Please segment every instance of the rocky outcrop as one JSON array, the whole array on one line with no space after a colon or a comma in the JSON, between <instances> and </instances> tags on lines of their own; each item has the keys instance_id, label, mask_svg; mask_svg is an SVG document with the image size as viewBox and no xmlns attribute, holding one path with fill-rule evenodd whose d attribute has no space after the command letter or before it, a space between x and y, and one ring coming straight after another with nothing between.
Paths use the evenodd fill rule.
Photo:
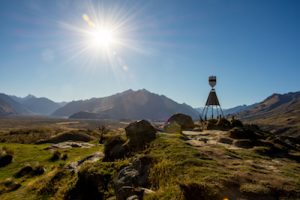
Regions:
<instances>
[{"instance_id":1,"label":"rocky outcrop","mask_svg":"<svg viewBox=\"0 0 300 200\"><path fill-rule=\"evenodd\" d=\"M143 199L144 191L148 189L144 189L149 186L149 182L148 179L151 162L151 158L145 156L143 157L135 159L132 164L122 169L118 174L114 182L115 192L117 200L125 200L129 198L134 199L139 199L139 200Z\"/></svg>"},{"instance_id":2,"label":"rocky outcrop","mask_svg":"<svg viewBox=\"0 0 300 200\"><path fill-rule=\"evenodd\" d=\"M132 151L136 151L144 149L146 146L148 144L156 138L156 130L149 122L145 120L141 120L130 124L125 128L127 139L128 137L128 146Z\"/></svg>"},{"instance_id":3,"label":"rocky outcrop","mask_svg":"<svg viewBox=\"0 0 300 200\"><path fill-rule=\"evenodd\" d=\"M172 123L175 122L180 125L182 130L192 130L195 126L193 121L191 117L187 115L179 113L177 114L176 114L172 116L168 119L168 123Z\"/></svg>"}]
</instances>

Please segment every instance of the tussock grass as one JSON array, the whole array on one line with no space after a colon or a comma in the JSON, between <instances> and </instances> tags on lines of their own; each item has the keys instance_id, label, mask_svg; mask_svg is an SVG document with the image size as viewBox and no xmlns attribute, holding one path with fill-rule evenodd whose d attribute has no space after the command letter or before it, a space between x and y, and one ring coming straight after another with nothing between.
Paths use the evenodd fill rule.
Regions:
<instances>
[{"instance_id":1,"label":"tussock grass","mask_svg":"<svg viewBox=\"0 0 300 200\"><path fill-rule=\"evenodd\" d=\"M152 184L152 189L156 190L156 193L146 196L146 199L196 199L222 199L224 198L235 199L239 197L247 197L260 195L275 198L279 195L291 198L298 198L300 193L299 185L300 177L300 171L299 164L291 160L279 158L275 160L267 156L261 155L257 153L257 149L229 149L219 145L215 145L198 148L190 146L180 139L180 135L161 134L151 145L149 149L145 153L150 155L155 158L155 162L150 170L150 181Z\"/></svg>"}]
</instances>

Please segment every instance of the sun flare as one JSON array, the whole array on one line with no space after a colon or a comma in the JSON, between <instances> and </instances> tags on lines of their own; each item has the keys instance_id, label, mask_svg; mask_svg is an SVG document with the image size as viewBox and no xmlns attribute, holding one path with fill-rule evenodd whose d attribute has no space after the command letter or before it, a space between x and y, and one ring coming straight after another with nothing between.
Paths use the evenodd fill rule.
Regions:
<instances>
[{"instance_id":1,"label":"sun flare","mask_svg":"<svg viewBox=\"0 0 300 200\"><path fill-rule=\"evenodd\" d=\"M82 17L85 22L87 23L88 27L87 26L88 31L86 31L86 35L88 43L88 46L92 47L96 49L106 49L106 50L113 47L113 45L117 43L116 31L113 29L113 25L111 24L105 26L100 24L98 24L91 20L89 16L86 14L85 13Z\"/></svg>"},{"instance_id":2,"label":"sun flare","mask_svg":"<svg viewBox=\"0 0 300 200\"><path fill-rule=\"evenodd\" d=\"M109 48L113 47L113 45L117 43L117 40L116 35L115 35L113 30L103 27L105 28L96 28L88 33L88 41L89 45L97 49L100 48Z\"/></svg>"}]
</instances>

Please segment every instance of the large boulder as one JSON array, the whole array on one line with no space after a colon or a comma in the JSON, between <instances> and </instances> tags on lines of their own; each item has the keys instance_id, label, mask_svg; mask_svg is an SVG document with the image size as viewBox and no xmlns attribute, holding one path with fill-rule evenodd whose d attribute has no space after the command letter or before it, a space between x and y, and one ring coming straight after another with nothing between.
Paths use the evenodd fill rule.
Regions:
<instances>
[{"instance_id":1,"label":"large boulder","mask_svg":"<svg viewBox=\"0 0 300 200\"><path fill-rule=\"evenodd\" d=\"M182 130L192 130L195 126L193 121L191 117L187 115L179 113L177 114L176 114L172 116L168 119L168 123L173 123L175 122L180 125Z\"/></svg>"},{"instance_id":2,"label":"large boulder","mask_svg":"<svg viewBox=\"0 0 300 200\"><path fill-rule=\"evenodd\" d=\"M117 159L121 159L125 157L127 155L128 151L128 149L125 143L126 142L122 140L120 136L116 136L108 138L104 145L104 152L105 156L103 160L104 161L113 161Z\"/></svg>"},{"instance_id":3,"label":"large boulder","mask_svg":"<svg viewBox=\"0 0 300 200\"><path fill-rule=\"evenodd\" d=\"M129 139L128 144L129 148L132 150L141 150L145 148L145 146L156 138L156 130L149 122L145 120L141 120L130 124L125 128L127 138Z\"/></svg>"}]
</instances>

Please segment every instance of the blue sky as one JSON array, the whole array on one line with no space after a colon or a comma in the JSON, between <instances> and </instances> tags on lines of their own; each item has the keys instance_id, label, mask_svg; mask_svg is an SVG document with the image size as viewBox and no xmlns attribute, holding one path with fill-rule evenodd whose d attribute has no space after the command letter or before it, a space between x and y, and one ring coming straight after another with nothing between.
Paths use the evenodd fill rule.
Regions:
<instances>
[{"instance_id":1,"label":"blue sky","mask_svg":"<svg viewBox=\"0 0 300 200\"><path fill-rule=\"evenodd\" d=\"M66 101L106 96L129 89L147 89L155 93L163 94L181 103L186 103L198 108L204 104L210 89L207 82L208 75L216 75L218 80L216 87L222 106L226 108L242 104L251 104L262 100L273 93L283 93L300 90L300 0L206 0L184 1L169 0L121 1L41 1L37 0L33 1L1 0L0 11L0 92L22 96L29 94L44 96L56 101ZM88 15L90 20L96 23L100 21L117 28L118 39L123 43L112 46L107 49L93 52L84 39L85 30L90 28L83 19L83 15Z\"/></svg>"}]
</instances>

